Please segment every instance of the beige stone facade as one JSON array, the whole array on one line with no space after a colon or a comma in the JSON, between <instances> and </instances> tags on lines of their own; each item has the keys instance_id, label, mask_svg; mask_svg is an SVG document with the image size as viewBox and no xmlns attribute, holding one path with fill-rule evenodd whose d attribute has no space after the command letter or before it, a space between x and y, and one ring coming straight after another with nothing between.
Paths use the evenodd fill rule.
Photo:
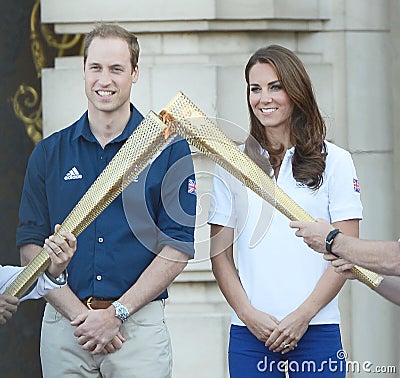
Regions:
<instances>
[{"instance_id":1,"label":"beige stone facade","mask_svg":"<svg viewBox=\"0 0 400 378\"><path fill-rule=\"evenodd\" d=\"M146 0L83 1L42 0L42 22L54 23L58 33L83 33L88 31L96 21L116 21L138 35L141 49L139 82L134 86L132 100L145 115L150 109L159 112L180 89L189 96L208 116L226 120L246 130L248 122L245 95L244 66L248 58L257 48L270 44L281 44L295 51L306 65L314 84L319 104L327 122L329 139L352 153L361 184L365 218L361 224L361 237L390 240L400 237L399 175L400 159L400 30L400 0ZM197 257L171 287L167 313L174 351L174 378L228 378L226 358L229 323L229 309L222 297L212 275L208 258L208 228L206 224L206 205L204 201L196 230ZM356 373L349 373L348 377L373 377L382 375L363 371L370 361L369 369L396 366L396 373L383 375L387 377L400 377L400 310L358 282L347 283L341 294L342 325L345 349ZM44 70L42 78L44 131L46 135L73 122L86 107L81 70L81 57L56 58L55 68ZM199 193L205 202L210 186L210 164L200 154L193 154L199 176Z\"/></svg>"}]
</instances>

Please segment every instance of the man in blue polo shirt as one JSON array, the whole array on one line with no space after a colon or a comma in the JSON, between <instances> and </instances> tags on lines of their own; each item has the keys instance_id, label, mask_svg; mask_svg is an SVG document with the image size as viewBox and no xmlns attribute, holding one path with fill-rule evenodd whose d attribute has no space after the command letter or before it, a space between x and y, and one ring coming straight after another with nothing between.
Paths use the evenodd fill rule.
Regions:
<instances>
[{"instance_id":1,"label":"man in blue polo shirt","mask_svg":"<svg viewBox=\"0 0 400 378\"><path fill-rule=\"evenodd\" d=\"M196 198L191 189L194 178L190 149L186 141L179 140L164 149L150 167L137 177L128 189L107 207L80 236L77 251L69 266L69 286L49 293L42 326L41 357L43 377L171 377L171 351L169 338L164 319L164 300L167 296L167 288L194 255L194 233ZM20 208L20 220L17 232L17 243L20 248L22 263L26 264L38 251L39 246L54 224L61 223L144 117L130 103L131 86L138 80L139 44L133 34L114 24L100 24L86 36L84 50L84 75L88 109L77 122L41 141L33 151L27 168Z\"/></svg>"}]
</instances>

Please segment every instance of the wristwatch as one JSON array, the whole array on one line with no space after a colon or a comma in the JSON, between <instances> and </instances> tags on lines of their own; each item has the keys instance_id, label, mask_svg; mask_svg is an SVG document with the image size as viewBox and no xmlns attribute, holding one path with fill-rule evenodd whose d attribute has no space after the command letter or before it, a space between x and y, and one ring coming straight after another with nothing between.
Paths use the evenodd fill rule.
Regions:
<instances>
[{"instance_id":1,"label":"wristwatch","mask_svg":"<svg viewBox=\"0 0 400 378\"><path fill-rule=\"evenodd\" d=\"M115 301L111 304L114 306L115 310L115 317L119 318L123 323L129 316L129 312L127 308L118 301Z\"/></svg>"},{"instance_id":2,"label":"wristwatch","mask_svg":"<svg viewBox=\"0 0 400 378\"><path fill-rule=\"evenodd\" d=\"M52 276L48 271L47 269L45 272L45 273L48 278L54 283L58 285L63 286L67 283L68 275L66 270L65 270L57 277Z\"/></svg>"}]
</instances>

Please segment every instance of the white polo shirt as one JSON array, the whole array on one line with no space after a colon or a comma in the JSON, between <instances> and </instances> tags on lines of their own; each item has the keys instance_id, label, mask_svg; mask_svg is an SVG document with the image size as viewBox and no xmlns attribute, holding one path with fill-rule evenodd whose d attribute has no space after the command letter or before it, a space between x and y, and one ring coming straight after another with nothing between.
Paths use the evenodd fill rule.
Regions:
<instances>
[{"instance_id":1,"label":"white polo shirt","mask_svg":"<svg viewBox=\"0 0 400 378\"><path fill-rule=\"evenodd\" d=\"M251 303L255 308L272 315L281 320L298 307L313 291L318 281L329 265L320 254L308 248L301 238L295 237L295 231L289 227L290 220L283 215L217 164L213 184L213 199L210 206L209 223L235 228L235 238L237 249L236 264L241 282ZM350 153L334 144L326 142L328 152L322 186L316 192L306 186L295 181L292 172L292 158L294 147L287 151L283 160L276 184L314 218L323 218L333 222L362 218L362 207L358 181L355 169ZM340 323L337 296L313 318L310 324L333 324ZM244 325L234 313L231 322L237 325Z\"/></svg>"}]
</instances>

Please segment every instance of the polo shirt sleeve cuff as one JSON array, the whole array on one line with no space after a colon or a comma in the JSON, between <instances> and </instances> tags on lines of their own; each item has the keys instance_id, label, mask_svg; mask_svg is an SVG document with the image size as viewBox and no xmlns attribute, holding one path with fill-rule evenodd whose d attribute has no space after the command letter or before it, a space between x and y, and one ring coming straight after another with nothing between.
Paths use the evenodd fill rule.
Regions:
<instances>
[{"instance_id":1,"label":"polo shirt sleeve cuff","mask_svg":"<svg viewBox=\"0 0 400 378\"><path fill-rule=\"evenodd\" d=\"M346 208L341 208L343 209L339 210L332 209L331 214L331 223L333 223L345 220L352 219L357 219L361 220L363 218L362 213L362 207L360 206L351 206L351 205Z\"/></svg>"},{"instance_id":2,"label":"polo shirt sleeve cuff","mask_svg":"<svg viewBox=\"0 0 400 378\"><path fill-rule=\"evenodd\" d=\"M184 241L176 240L169 238L164 239L166 240L159 240L159 245L162 249L166 245L188 255L190 259L193 259L194 257L195 252L194 247L194 242L192 241Z\"/></svg>"},{"instance_id":3,"label":"polo shirt sleeve cuff","mask_svg":"<svg viewBox=\"0 0 400 378\"><path fill-rule=\"evenodd\" d=\"M209 217L208 222L210 224L214 224L226 227L235 228L236 224L236 222L235 218L231 215L224 214L220 212L215 212Z\"/></svg>"}]
</instances>

